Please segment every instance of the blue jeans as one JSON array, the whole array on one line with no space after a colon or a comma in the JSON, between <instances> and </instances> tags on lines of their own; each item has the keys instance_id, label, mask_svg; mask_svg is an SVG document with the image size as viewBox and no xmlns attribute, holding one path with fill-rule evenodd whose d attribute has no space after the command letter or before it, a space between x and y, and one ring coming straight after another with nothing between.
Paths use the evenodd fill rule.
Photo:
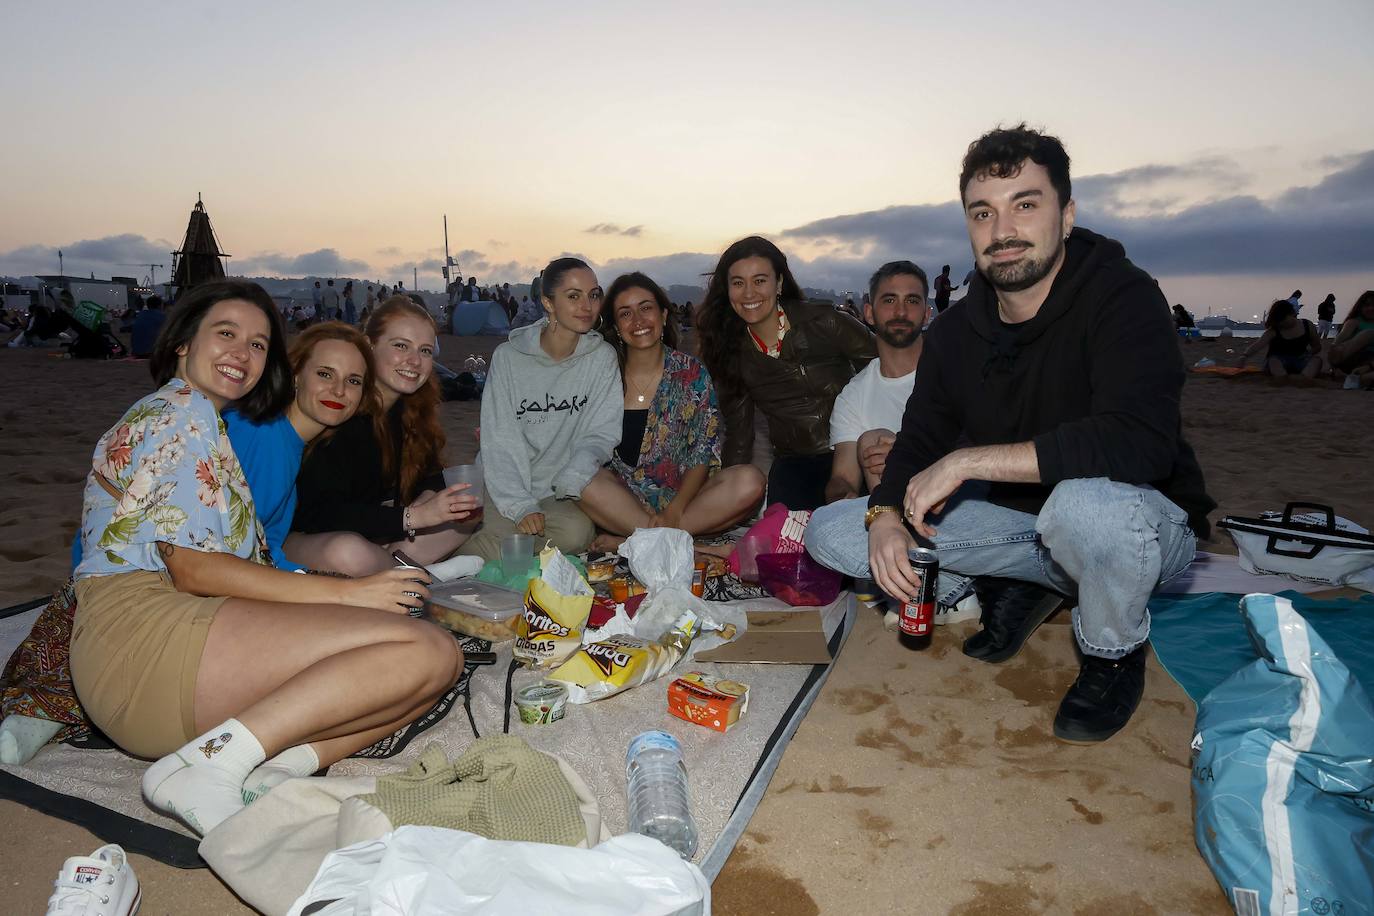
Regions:
<instances>
[{"instance_id":1,"label":"blue jeans","mask_svg":"<svg viewBox=\"0 0 1374 916\"><path fill-rule=\"evenodd\" d=\"M1149 636L1148 599L1158 584L1182 572L1193 559L1196 543L1185 512L1155 489L1095 478L1065 480L1054 487L1038 516L986 502L986 484L965 485L949 500L943 512L929 520L938 531L933 541L941 563L936 595L941 604L952 605L971 590L971 577L994 576L1030 582L1078 597L1073 613L1074 634L1084 654L1119 659L1142 645ZM808 551L819 563L857 578L869 577L868 540L862 525L868 499L859 497L816 509L804 534Z\"/></svg>"}]
</instances>

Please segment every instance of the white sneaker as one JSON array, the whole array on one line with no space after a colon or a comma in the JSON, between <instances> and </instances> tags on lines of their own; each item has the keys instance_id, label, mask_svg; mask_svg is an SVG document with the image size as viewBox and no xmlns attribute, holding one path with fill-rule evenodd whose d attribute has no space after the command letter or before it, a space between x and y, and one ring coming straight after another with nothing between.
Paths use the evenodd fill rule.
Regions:
<instances>
[{"instance_id":1,"label":"white sneaker","mask_svg":"<svg viewBox=\"0 0 1374 916\"><path fill-rule=\"evenodd\" d=\"M971 593L952 607L937 606L937 612L934 621L936 625L945 625L957 623L981 617L981 608L976 595Z\"/></svg>"},{"instance_id":2,"label":"white sneaker","mask_svg":"<svg viewBox=\"0 0 1374 916\"><path fill-rule=\"evenodd\" d=\"M1359 377L1352 373L1346 375L1343 384L1343 390L1356 390L1360 388L1360 381Z\"/></svg>"},{"instance_id":3,"label":"white sneaker","mask_svg":"<svg viewBox=\"0 0 1374 916\"><path fill-rule=\"evenodd\" d=\"M66 860L54 884L54 891L47 904L46 916L132 916L137 913L141 902L141 887L121 846L111 844L102 847L87 857L71 857Z\"/></svg>"}]
</instances>

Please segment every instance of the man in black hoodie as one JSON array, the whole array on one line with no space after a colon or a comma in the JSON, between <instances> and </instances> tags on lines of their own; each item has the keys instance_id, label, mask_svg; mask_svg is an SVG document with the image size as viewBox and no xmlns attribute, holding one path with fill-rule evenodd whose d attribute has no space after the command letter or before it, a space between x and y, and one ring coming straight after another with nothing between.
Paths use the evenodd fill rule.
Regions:
<instances>
[{"instance_id":1,"label":"man in black hoodie","mask_svg":"<svg viewBox=\"0 0 1374 916\"><path fill-rule=\"evenodd\" d=\"M1074 598L1073 630L1084 658L1079 676L1059 706L1054 733L1065 740L1104 741L1127 723L1143 692L1149 596L1158 583L1187 567L1214 503L1206 494L1196 457L1182 436L1180 402L1184 371L1169 307L1154 279L1128 261L1120 243L1075 227L1068 157L1058 139L1021 127L993 130L971 145L962 166L961 196L978 272L966 297L932 325L903 422L880 484L869 499L840 502L816 512L807 531L807 547L822 562L853 576L872 576L889 596L911 596L920 584L907 559L915 533L936 547L942 565L937 600L950 606L968 591L970 576L983 608L984 629L964 642L966 655L996 663L1012 657L1066 595ZM860 523L869 529L866 547L856 535Z\"/></svg>"}]
</instances>

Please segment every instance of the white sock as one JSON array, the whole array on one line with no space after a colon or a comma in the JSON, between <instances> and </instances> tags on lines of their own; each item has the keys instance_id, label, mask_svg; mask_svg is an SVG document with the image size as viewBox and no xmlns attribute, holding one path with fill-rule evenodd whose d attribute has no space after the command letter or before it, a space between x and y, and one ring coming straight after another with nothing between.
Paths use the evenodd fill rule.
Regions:
<instances>
[{"instance_id":1,"label":"white sock","mask_svg":"<svg viewBox=\"0 0 1374 916\"><path fill-rule=\"evenodd\" d=\"M484 561L478 557L464 555L455 557L426 566L425 569L437 580L443 582L463 577L476 575L484 565Z\"/></svg>"},{"instance_id":2,"label":"white sock","mask_svg":"<svg viewBox=\"0 0 1374 916\"><path fill-rule=\"evenodd\" d=\"M309 777L319 769L320 761L312 745L304 744L289 748L256 768L248 776L242 788L242 797L245 805L250 804L287 779Z\"/></svg>"},{"instance_id":3,"label":"white sock","mask_svg":"<svg viewBox=\"0 0 1374 916\"><path fill-rule=\"evenodd\" d=\"M229 719L153 764L145 773L142 782L143 796L154 809L177 817L202 836L244 807L242 793L244 781L253 769L265 760L265 753L256 737L238 719Z\"/></svg>"},{"instance_id":4,"label":"white sock","mask_svg":"<svg viewBox=\"0 0 1374 916\"><path fill-rule=\"evenodd\" d=\"M64 727L63 723L11 713L0 724L0 763L15 765L27 763L54 735Z\"/></svg>"}]
</instances>

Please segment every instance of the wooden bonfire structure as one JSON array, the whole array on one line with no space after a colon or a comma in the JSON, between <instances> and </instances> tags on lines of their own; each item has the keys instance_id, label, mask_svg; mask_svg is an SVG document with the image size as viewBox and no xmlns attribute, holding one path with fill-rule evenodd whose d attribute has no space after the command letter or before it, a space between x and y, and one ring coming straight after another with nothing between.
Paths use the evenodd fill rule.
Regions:
<instances>
[{"instance_id":1,"label":"wooden bonfire structure","mask_svg":"<svg viewBox=\"0 0 1374 916\"><path fill-rule=\"evenodd\" d=\"M191 212L185 236L179 250L173 253L172 283L182 291L207 281L224 278L226 274L222 259L230 257L222 252L208 215L198 193L198 199Z\"/></svg>"}]
</instances>

